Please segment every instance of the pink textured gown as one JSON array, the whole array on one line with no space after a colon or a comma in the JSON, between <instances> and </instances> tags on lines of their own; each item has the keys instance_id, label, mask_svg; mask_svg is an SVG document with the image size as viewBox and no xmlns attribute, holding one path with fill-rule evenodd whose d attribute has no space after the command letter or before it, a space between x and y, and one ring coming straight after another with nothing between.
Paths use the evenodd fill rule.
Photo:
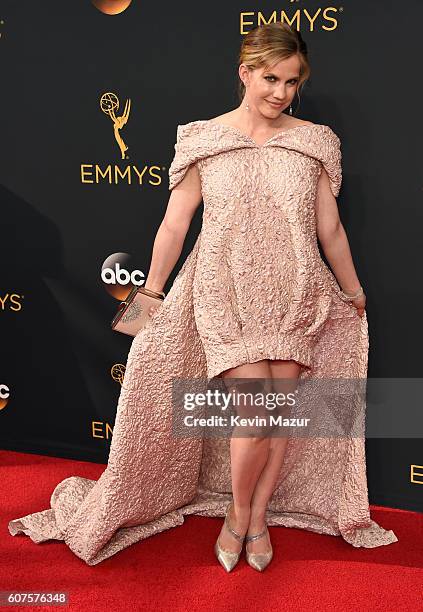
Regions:
<instances>
[{"instance_id":1,"label":"pink textured gown","mask_svg":"<svg viewBox=\"0 0 423 612\"><path fill-rule=\"evenodd\" d=\"M108 464L98 482L74 475L58 483L51 496L51 508L9 521L10 534L26 533L36 543L51 539L63 540L78 557L93 566L137 541L183 523L185 514L222 517L231 495L230 438L178 438L172 435L172 379L213 378L228 368L265 359L294 359L302 365L300 378L367 378L368 330L366 314L360 319L354 307L342 300L337 280L320 257L316 235L315 202L318 179L324 166L334 195L338 195L342 179L340 140L330 127L318 124L302 125L277 134L261 145L235 128L203 119L178 126L174 157L169 170L170 190L182 179L191 163L197 165L201 179L204 207L202 230L159 310L131 344L117 410ZM353 546L376 547L397 541L396 535L370 519L366 475L364 437L344 438L290 438L279 480L268 506L267 524L308 529L323 534L340 535Z\"/></svg>"}]
</instances>

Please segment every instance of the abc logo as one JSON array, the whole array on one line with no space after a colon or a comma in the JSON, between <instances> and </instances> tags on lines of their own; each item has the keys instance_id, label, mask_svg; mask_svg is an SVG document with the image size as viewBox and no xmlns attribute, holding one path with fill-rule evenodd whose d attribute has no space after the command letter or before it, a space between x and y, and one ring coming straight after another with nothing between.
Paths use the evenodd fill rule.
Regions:
<instances>
[{"instance_id":1,"label":"abc logo","mask_svg":"<svg viewBox=\"0 0 423 612\"><path fill-rule=\"evenodd\" d=\"M9 398L10 392L10 391L7 385L3 384L0 384L0 399L5 399Z\"/></svg>"},{"instance_id":2,"label":"abc logo","mask_svg":"<svg viewBox=\"0 0 423 612\"><path fill-rule=\"evenodd\" d=\"M107 284L117 284L126 285L130 282L134 285L142 285L142 279L145 278L143 273L139 270L135 270L130 273L126 270L120 267L120 263L116 263L114 269L109 267L102 270L101 277L103 281Z\"/></svg>"},{"instance_id":3,"label":"abc logo","mask_svg":"<svg viewBox=\"0 0 423 612\"><path fill-rule=\"evenodd\" d=\"M0 384L0 410L1 410L6 407L8 403L10 394L10 390L8 386L5 384Z\"/></svg>"},{"instance_id":4,"label":"abc logo","mask_svg":"<svg viewBox=\"0 0 423 612\"><path fill-rule=\"evenodd\" d=\"M145 276L143 272L138 269L133 269L130 255L126 253L116 253L107 257L102 266L101 273L101 278L107 291L114 297L119 300L124 300L133 286L140 286L144 284L145 280Z\"/></svg>"}]
</instances>

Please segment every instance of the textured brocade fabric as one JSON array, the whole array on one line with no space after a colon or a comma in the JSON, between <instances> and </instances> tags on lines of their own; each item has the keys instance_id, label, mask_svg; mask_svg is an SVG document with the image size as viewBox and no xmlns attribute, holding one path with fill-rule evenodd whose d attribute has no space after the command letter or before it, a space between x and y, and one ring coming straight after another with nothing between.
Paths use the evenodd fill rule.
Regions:
<instances>
[{"instance_id":1,"label":"textured brocade fabric","mask_svg":"<svg viewBox=\"0 0 423 612\"><path fill-rule=\"evenodd\" d=\"M294 359L307 368L311 365L313 346L320 331L330 317L342 312L345 317L357 316L353 307L341 301L336 279L320 258L316 235L315 203L318 179L323 165L327 172L334 195L338 195L341 184L341 155L339 139L328 126L318 125L299 126L274 136L261 146L235 128L206 121L197 121L178 127L174 158L169 171L171 189L183 178L190 164L196 163L200 174L204 205L201 243L193 289L195 320L207 358L209 376L213 377L236 364L268 359Z\"/></svg>"},{"instance_id":2,"label":"textured brocade fabric","mask_svg":"<svg viewBox=\"0 0 423 612\"><path fill-rule=\"evenodd\" d=\"M318 179L324 166L333 194L338 196L342 180L340 140L328 125L304 125L276 135L260 146L236 129L202 120L178 126L174 157L169 170L169 189L180 182L191 164L197 164L201 179L204 207L202 230L161 306L145 329L139 332L131 344L117 410L108 464L98 482L74 475L60 482L51 494L51 508L9 521L10 534L26 533L36 543L51 539L63 540L87 565L94 565L138 541L183 523L185 515L224 516L226 504L231 498L230 439L176 438L172 433L172 379L177 378L213 378L230 367L263 359L294 359L302 365L300 378L366 378L369 342L367 316L359 317L354 307L342 301L337 281L320 257L316 236L315 202ZM277 486L269 503L267 518L269 526L299 527L323 534L340 535L354 547L376 547L398 541L394 533L379 526L369 515L364 438L293 438L289 441Z\"/></svg>"}]
</instances>

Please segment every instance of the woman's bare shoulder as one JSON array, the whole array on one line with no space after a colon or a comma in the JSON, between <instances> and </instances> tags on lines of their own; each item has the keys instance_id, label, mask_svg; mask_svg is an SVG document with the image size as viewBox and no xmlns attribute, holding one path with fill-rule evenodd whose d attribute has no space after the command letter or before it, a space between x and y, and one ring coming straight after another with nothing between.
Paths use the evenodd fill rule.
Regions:
<instances>
[{"instance_id":1,"label":"woman's bare shoulder","mask_svg":"<svg viewBox=\"0 0 423 612\"><path fill-rule=\"evenodd\" d=\"M297 119L298 118L292 118L288 116L289 117L285 124L288 129L302 126L311 125L316 125L316 124L310 121Z\"/></svg>"},{"instance_id":2,"label":"woman's bare shoulder","mask_svg":"<svg viewBox=\"0 0 423 612\"><path fill-rule=\"evenodd\" d=\"M225 123L230 124L232 120L233 122L234 116L234 115L233 111L229 111L229 112L213 117L208 120L209 121L213 123Z\"/></svg>"}]
</instances>

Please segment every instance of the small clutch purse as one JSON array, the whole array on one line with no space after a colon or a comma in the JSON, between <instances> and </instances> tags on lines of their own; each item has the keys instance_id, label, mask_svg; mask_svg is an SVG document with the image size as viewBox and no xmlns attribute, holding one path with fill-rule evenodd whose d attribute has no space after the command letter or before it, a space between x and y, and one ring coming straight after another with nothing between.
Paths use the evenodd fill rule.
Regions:
<instances>
[{"instance_id":1,"label":"small clutch purse","mask_svg":"<svg viewBox=\"0 0 423 612\"><path fill-rule=\"evenodd\" d=\"M134 336L144 327L151 318L148 313L149 307L159 305L163 300L166 295L162 292L156 292L142 287L134 286L128 295L126 299L119 304L118 310L111 323L112 330L129 335Z\"/></svg>"}]
</instances>

